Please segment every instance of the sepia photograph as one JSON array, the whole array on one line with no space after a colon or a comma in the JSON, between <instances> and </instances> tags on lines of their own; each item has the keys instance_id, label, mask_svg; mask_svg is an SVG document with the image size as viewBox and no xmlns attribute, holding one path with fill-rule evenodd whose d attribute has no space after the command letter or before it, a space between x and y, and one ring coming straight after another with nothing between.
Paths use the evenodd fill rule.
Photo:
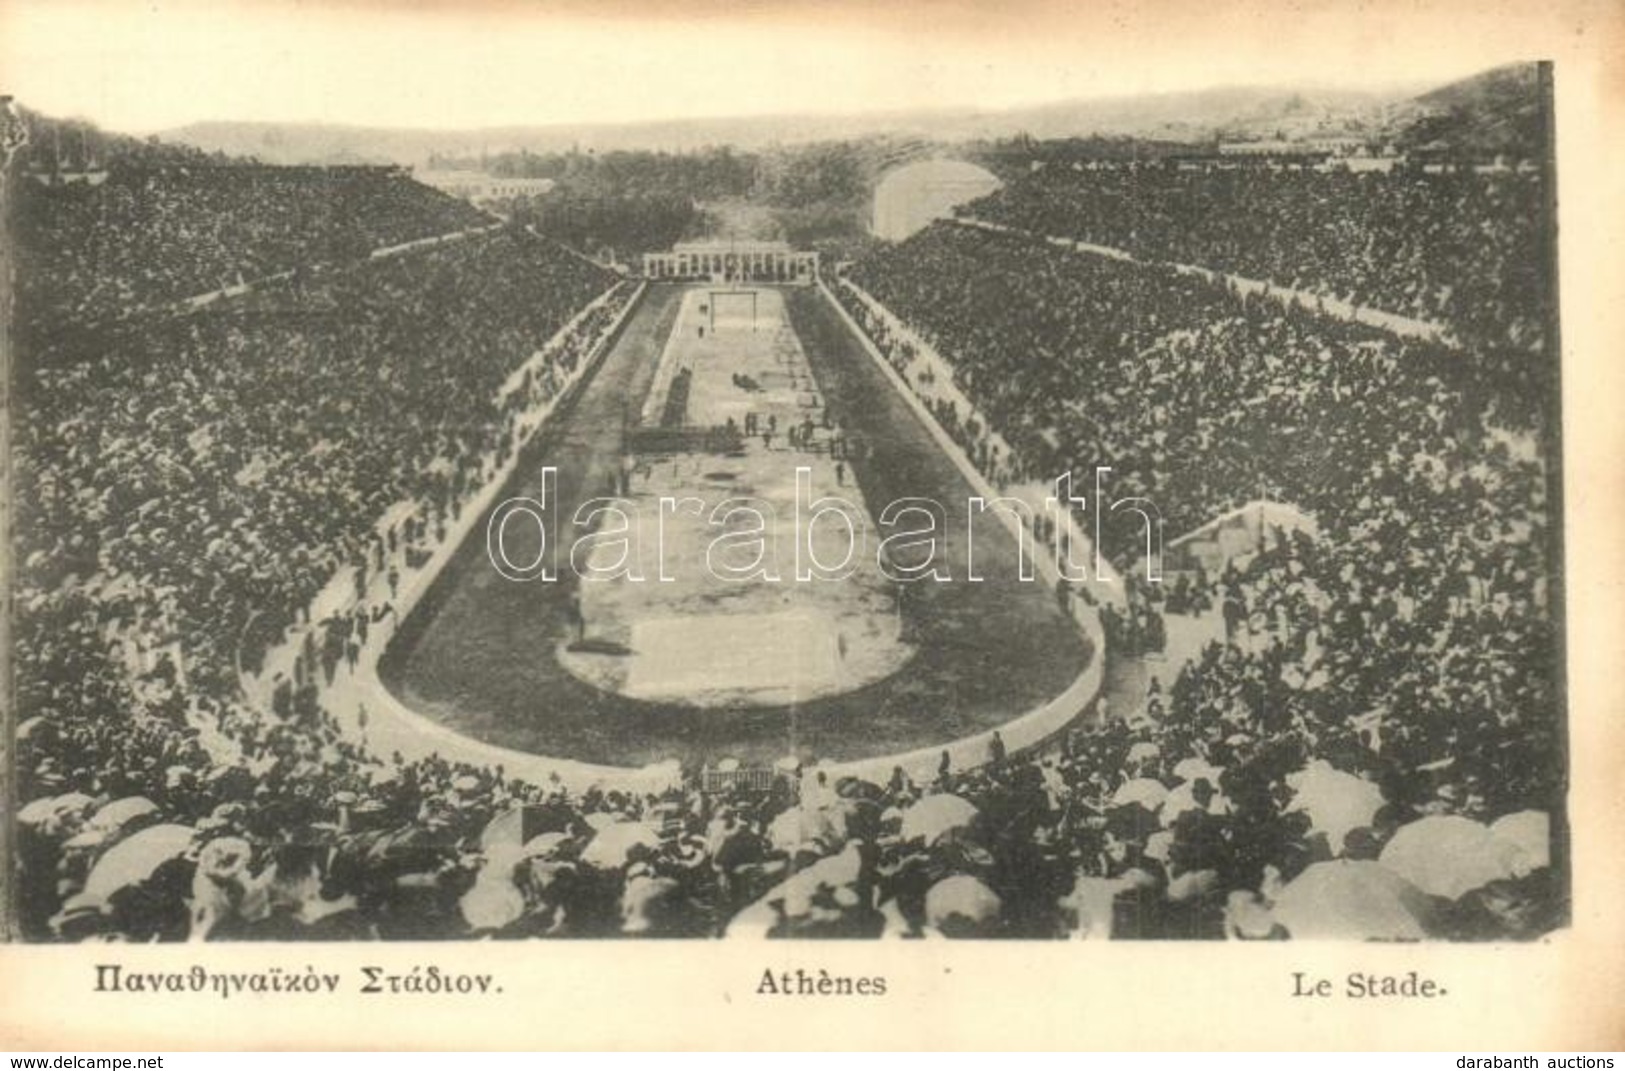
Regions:
<instances>
[{"instance_id":1,"label":"sepia photograph","mask_svg":"<svg viewBox=\"0 0 1625 1071\"><path fill-rule=\"evenodd\" d=\"M47 958L98 945L83 994L323 990L323 961L274 955L285 944L442 942L441 967L361 967L361 993L496 993L481 957L509 943L679 941L747 947L746 995L886 998L885 971L819 971L820 947L879 941L903 961L963 944L1312 942L1340 947L1549 944L1576 925L1576 890L1571 547L1560 231L1588 227L1559 192L1564 97L1594 90L1542 45L1373 50L1367 63L1293 37L1265 64L1260 19L1236 56L1172 48L1076 10L1035 4L997 37L992 6L737 6L276 4L3 4L5 334L3 934ZM195 957L166 974L128 965L113 946L262 947L257 982ZM1412 972L1335 975L1340 998L1443 998L1447 983ZM1116 44L1082 56L1096 27Z\"/></svg>"}]
</instances>

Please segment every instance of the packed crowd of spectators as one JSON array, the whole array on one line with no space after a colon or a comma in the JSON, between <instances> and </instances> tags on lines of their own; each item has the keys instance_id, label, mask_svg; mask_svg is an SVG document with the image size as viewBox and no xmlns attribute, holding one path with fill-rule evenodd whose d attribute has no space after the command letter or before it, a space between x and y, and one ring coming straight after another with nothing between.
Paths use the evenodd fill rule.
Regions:
<instances>
[{"instance_id":1,"label":"packed crowd of spectators","mask_svg":"<svg viewBox=\"0 0 1625 1071\"><path fill-rule=\"evenodd\" d=\"M1158 505L1170 537L1259 497L1289 502L1317 519L1319 538L1293 533L1194 591L1195 602L1223 600L1230 638L1151 703L1165 750L1213 761L1217 746L1236 732L1305 749L1303 757L1337 762L1339 771L1380 778L1386 803L1484 821L1553 805L1561 790L1561 707L1551 603L1543 402L1491 355L1405 339L1165 268L1074 254L1019 237L941 224L855 267L849 276L952 364L956 384L1013 446L1016 478L1046 479L1066 470L1085 488L1095 465L1112 465L1112 496L1142 495ZM920 371L917 353L847 287L837 290L907 379ZM1107 551L1130 567L1143 546L1137 525L1107 532ZM1180 601L1194 599L1188 577Z\"/></svg>"},{"instance_id":2,"label":"packed crowd of spectators","mask_svg":"<svg viewBox=\"0 0 1625 1071\"><path fill-rule=\"evenodd\" d=\"M434 760L393 764L369 762L314 727L267 726L258 765L219 767L167 791L155 779L105 780L98 795L70 793L40 801L22 816L21 855L36 933L66 940L292 940L635 937L1276 939L1285 937L1518 939L1540 935L1558 921L1543 815L1524 811L1490 828L1445 815L1441 803L1404 794L1409 773L1389 758L1364 770L1382 783L1332 773L1322 753L1344 760L1359 748L1345 739L1266 729L1244 713L1225 712L1223 738L1208 744L1206 726L1173 720L1075 729L1047 754L997 757L972 772L948 769L923 786L897 771L883 784L807 771L754 787L676 787L648 794L527 784L495 770ZM1483 831L1470 870L1428 871L1415 856L1472 830ZM1375 797L1353 819L1336 776L1367 786ZM1238 672L1215 654L1211 674L1228 683ZM1375 877L1378 859L1412 877Z\"/></svg>"},{"instance_id":3,"label":"packed crowd of spectators","mask_svg":"<svg viewBox=\"0 0 1625 1071\"><path fill-rule=\"evenodd\" d=\"M1394 409L1369 414L1350 407L1360 395L1387 385L1419 400L1428 423L1496 440L1489 428L1532 434L1544 417L1536 362L1493 350L1464 354L1256 295L1175 270L1059 251L1040 242L943 223L857 265L848 276L951 363L955 385L975 404L978 417L941 405L934 414L969 445L971 456L999 461L1003 482L1046 480L1072 468L1079 487L1092 487L1094 465L1110 465L1113 496L1151 496L1172 534L1191 530L1223 510L1258 498L1272 487L1317 487L1316 475L1350 456L1329 434L1331 428L1374 445L1394 441L1370 429L1395 422ZM885 346L903 377L923 384L936 373L873 310L838 288L861 324ZM1010 445L1014 456L993 456L978 444L992 428ZM1343 489L1327 486L1320 494L1336 498Z\"/></svg>"},{"instance_id":4,"label":"packed crowd of spectators","mask_svg":"<svg viewBox=\"0 0 1625 1071\"><path fill-rule=\"evenodd\" d=\"M17 244L19 318L48 328L63 321L95 321L248 283L300 266L358 261L378 249L491 224L493 219L471 206L416 182L404 170L374 167L277 167L201 165L157 167L114 165L101 181L53 184L31 176L16 183L12 236Z\"/></svg>"},{"instance_id":5,"label":"packed crowd of spectators","mask_svg":"<svg viewBox=\"0 0 1625 1071\"><path fill-rule=\"evenodd\" d=\"M944 225L858 266L853 277L928 339L1016 456L992 458L1016 479L1115 465L1113 493L1150 496L1177 532L1265 489L1316 515L1320 537L1278 534L1249 559L1185 587L1182 602L1222 602L1234 627L1137 717L1089 717L1051 746L963 770L944 762L931 784L830 779L818 769L641 794L524 783L497 769L371 754L356 746L305 670L270 709L242 701L238 675L283 638L340 565L378 568L389 550L378 519L402 500L420 504L405 539L434 538L460 499L514 449L516 422L603 330L614 305L587 316L547 369L511 380L521 361L615 280L540 239L504 232L342 270L308 272L209 309L132 320L22 355L17 412L18 860L25 932L34 939L78 940L672 936L1529 938L1560 923L1563 891L1547 840L1561 780L1538 405L1456 354L1155 268L1078 257L1019 239ZM904 376L913 374L911 352L868 320ZM1139 605L1126 628L1156 627Z\"/></svg>"},{"instance_id":6,"label":"packed crowd of spectators","mask_svg":"<svg viewBox=\"0 0 1625 1071\"><path fill-rule=\"evenodd\" d=\"M191 816L211 768L230 785L264 796L262 773L282 762L309 778L346 754L309 686L279 704L279 725L243 703L239 680L306 612L340 567L379 567L400 536L376 527L388 510L412 503L404 538L442 537L455 508L517 447L516 423L555 391L605 327L613 302L585 315L541 366L515 371L600 294L624 304L631 285L542 239L506 230L339 269L314 269L202 310L133 317L97 331L67 332L20 354L18 365L15 559L19 564L14 630L21 798L139 793L176 817ZM318 779L290 791L323 798L329 789Z\"/></svg>"},{"instance_id":7,"label":"packed crowd of spectators","mask_svg":"<svg viewBox=\"0 0 1625 1071\"><path fill-rule=\"evenodd\" d=\"M1543 347L1549 288L1547 192L1536 172L1427 171L1409 166L1381 172L1254 167L1186 169L1173 165L1072 169L1053 166L1022 178L964 209L972 217L1029 231L1123 249L1142 258L1195 265L1445 326L1469 345L1491 344L1536 351Z\"/></svg>"}]
</instances>

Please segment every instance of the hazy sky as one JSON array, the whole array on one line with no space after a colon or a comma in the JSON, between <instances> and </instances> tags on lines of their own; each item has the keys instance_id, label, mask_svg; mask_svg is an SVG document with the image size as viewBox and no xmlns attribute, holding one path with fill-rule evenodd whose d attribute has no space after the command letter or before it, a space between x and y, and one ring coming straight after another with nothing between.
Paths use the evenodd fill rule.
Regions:
<instances>
[{"instance_id":1,"label":"hazy sky","mask_svg":"<svg viewBox=\"0 0 1625 1071\"><path fill-rule=\"evenodd\" d=\"M787 3L782 0L675 0L657 5L626 0L298 2L0 0L0 78L23 103L52 114L85 116L113 129L142 133L203 119L319 120L385 126L464 127L796 112L847 112L948 105L1005 106L1059 99L1242 84L1318 83L1349 86L1436 83L1513 59L1533 59L1521 16L1510 16L1488 0L1419 16L1416 3L1292 2L1266 18L1234 1L1021 0L1017 2ZM1554 15L1526 4L1545 30L1550 31Z\"/></svg>"}]
</instances>

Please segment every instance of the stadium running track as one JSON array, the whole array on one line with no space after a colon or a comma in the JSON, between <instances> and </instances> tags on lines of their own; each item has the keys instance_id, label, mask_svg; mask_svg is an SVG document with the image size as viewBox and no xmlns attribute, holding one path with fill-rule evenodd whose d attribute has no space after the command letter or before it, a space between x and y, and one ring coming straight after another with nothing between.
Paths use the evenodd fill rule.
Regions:
<instances>
[{"instance_id":1,"label":"stadium running track","mask_svg":"<svg viewBox=\"0 0 1625 1071\"><path fill-rule=\"evenodd\" d=\"M789 313L828 404L850 433L872 444L872 457L854 470L871 511L902 497L928 497L947 506L947 531L938 548L952 582L912 584L908 599L918 653L893 675L858 689L789 706L709 709L629 698L597 689L564 670L553 653L573 631L568 583L515 583L499 577L486 555L484 524L477 525L396 636L379 667L383 683L410 709L477 741L536 754L619 767L638 767L675 758L691 767L729 757L754 766L767 766L790 752L792 729L802 759L848 761L927 747L990 730L1064 692L1086 664L1086 647L1044 583L1017 580L1017 546L1009 531L990 515L976 524L975 562L983 583L967 582L966 502L976 492L818 289L783 289ZM623 419L635 419L651 384L662 347L676 317L682 285L652 286L598 366L535 438L499 500L517 495L541 499L543 467L557 467L556 507L568 519L582 501L601 495L619 464Z\"/></svg>"}]
</instances>

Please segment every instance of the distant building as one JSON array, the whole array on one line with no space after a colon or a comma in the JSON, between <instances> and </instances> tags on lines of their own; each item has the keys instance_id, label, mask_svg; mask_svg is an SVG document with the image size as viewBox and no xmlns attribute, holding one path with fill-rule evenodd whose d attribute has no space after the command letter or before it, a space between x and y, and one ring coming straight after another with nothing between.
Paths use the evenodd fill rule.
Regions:
<instances>
[{"instance_id":1,"label":"distant building","mask_svg":"<svg viewBox=\"0 0 1625 1071\"><path fill-rule=\"evenodd\" d=\"M109 173L106 169L93 168L82 170L31 170L26 173L30 179L42 185L54 187L77 185L99 186L107 180Z\"/></svg>"},{"instance_id":2,"label":"distant building","mask_svg":"<svg viewBox=\"0 0 1625 1071\"><path fill-rule=\"evenodd\" d=\"M522 196L543 195L554 187L554 180L542 178L511 178L490 175L482 172L463 170L426 170L417 172L413 175L418 181L454 196L475 203L480 203Z\"/></svg>"},{"instance_id":3,"label":"distant building","mask_svg":"<svg viewBox=\"0 0 1625 1071\"><path fill-rule=\"evenodd\" d=\"M722 282L761 282L810 283L815 279L818 268L818 253L795 251L784 241L734 241L712 240L677 243L670 252L644 254L644 276L653 279L706 279Z\"/></svg>"},{"instance_id":4,"label":"distant building","mask_svg":"<svg viewBox=\"0 0 1625 1071\"><path fill-rule=\"evenodd\" d=\"M1221 142L1218 147L1220 156L1313 156L1317 155L1348 156L1360 151L1366 143L1360 138L1345 136L1312 136L1298 139Z\"/></svg>"},{"instance_id":5,"label":"distant building","mask_svg":"<svg viewBox=\"0 0 1625 1071\"><path fill-rule=\"evenodd\" d=\"M887 173L876 187L871 228L875 236L890 241L902 241L937 219L950 216L954 208L992 192L1002 185L998 178L983 168L963 161L934 159L904 165Z\"/></svg>"},{"instance_id":6,"label":"distant building","mask_svg":"<svg viewBox=\"0 0 1625 1071\"><path fill-rule=\"evenodd\" d=\"M1373 172L1379 171L1384 172L1391 171L1399 161L1399 157L1395 155L1369 156L1362 155L1352 156L1339 161L1339 165L1354 173Z\"/></svg>"}]
</instances>

